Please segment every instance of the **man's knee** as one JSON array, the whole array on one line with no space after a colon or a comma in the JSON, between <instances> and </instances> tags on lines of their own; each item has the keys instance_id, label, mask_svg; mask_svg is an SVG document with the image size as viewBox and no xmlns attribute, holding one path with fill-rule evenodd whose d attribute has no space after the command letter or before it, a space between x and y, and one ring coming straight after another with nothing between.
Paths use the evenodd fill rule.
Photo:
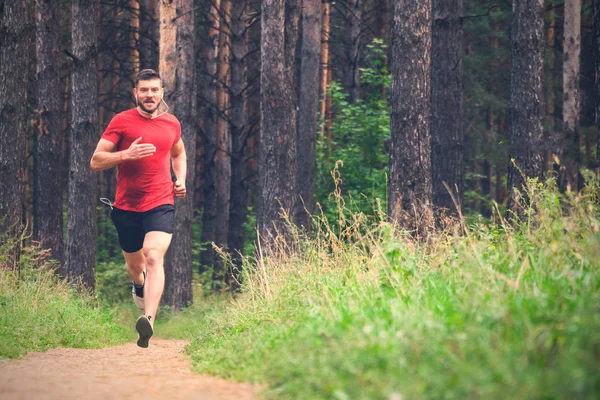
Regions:
<instances>
[{"instance_id":1,"label":"man's knee","mask_svg":"<svg viewBox=\"0 0 600 400\"><path fill-rule=\"evenodd\" d=\"M154 268L163 264L164 257L164 253L159 250L154 248L149 248L151 249L144 249L144 252L146 260L146 267L149 268Z\"/></svg>"}]
</instances>

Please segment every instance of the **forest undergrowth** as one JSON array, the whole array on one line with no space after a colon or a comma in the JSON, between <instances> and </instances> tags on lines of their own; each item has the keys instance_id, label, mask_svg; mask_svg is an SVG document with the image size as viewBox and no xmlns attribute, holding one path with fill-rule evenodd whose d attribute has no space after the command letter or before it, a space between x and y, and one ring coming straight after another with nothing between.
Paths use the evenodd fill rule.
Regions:
<instances>
[{"instance_id":1,"label":"forest undergrowth","mask_svg":"<svg viewBox=\"0 0 600 400\"><path fill-rule=\"evenodd\" d=\"M307 238L295 230L291 243L280 242L270 253L256 259L246 259L242 293L214 310L204 304L194 319L194 307L175 324L184 327L186 319L195 321L196 336L187 349L194 362L194 370L237 380L267 384L264 397L276 399L333 399L598 398L600 392L600 215L597 202L598 184L591 184L578 196L561 195L553 182L529 181L522 223L508 220L497 210L491 221L449 223L423 243L412 240L409 233L395 230L387 223L383 212L373 216L349 212L339 197L339 220L332 224L323 217L314 218L314 234Z\"/></svg>"}]
</instances>

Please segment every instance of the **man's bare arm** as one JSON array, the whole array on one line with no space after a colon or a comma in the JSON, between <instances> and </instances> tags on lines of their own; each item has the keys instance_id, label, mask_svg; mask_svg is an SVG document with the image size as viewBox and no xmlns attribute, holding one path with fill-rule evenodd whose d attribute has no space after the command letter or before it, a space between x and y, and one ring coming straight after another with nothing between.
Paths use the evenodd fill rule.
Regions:
<instances>
[{"instance_id":1,"label":"man's bare arm","mask_svg":"<svg viewBox=\"0 0 600 400\"><path fill-rule=\"evenodd\" d=\"M176 197L181 198L185 197L186 193L187 160L185 148L181 139L173 147L171 150L171 160L174 173L176 178L176 182L174 184L174 190Z\"/></svg>"},{"instance_id":2,"label":"man's bare arm","mask_svg":"<svg viewBox=\"0 0 600 400\"><path fill-rule=\"evenodd\" d=\"M90 167L94 170L99 171L112 168L124 161L140 159L154 154L156 150L155 146L151 144L139 144L141 137L134 141L128 149L116 152L114 150L117 144L105 139L100 139L100 140L90 162Z\"/></svg>"}]
</instances>

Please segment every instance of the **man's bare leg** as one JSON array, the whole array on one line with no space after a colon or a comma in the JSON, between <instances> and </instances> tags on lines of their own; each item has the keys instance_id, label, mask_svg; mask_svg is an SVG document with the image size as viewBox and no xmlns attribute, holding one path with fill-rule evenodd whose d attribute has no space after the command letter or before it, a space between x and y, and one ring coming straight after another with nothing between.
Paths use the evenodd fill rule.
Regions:
<instances>
[{"instance_id":1,"label":"man's bare leg","mask_svg":"<svg viewBox=\"0 0 600 400\"><path fill-rule=\"evenodd\" d=\"M145 258L146 274L146 279L144 296L145 308L145 315L149 317L151 324L153 325L162 294L163 294L165 278L164 269L164 256L171 242L172 234L156 231L146 233L142 251Z\"/></svg>"},{"instance_id":2,"label":"man's bare leg","mask_svg":"<svg viewBox=\"0 0 600 400\"><path fill-rule=\"evenodd\" d=\"M139 251L131 253L123 252L125 258L126 264L126 271L128 275L136 284L140 285L144 283L143 272L145 269L145 259L144 254L142 248Z\"/></svg>"}]
</instances>

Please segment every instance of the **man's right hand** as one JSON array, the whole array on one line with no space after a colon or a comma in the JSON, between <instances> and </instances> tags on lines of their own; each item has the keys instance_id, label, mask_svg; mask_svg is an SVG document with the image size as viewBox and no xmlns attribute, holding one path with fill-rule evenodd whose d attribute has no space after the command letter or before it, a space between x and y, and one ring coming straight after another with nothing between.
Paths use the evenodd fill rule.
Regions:
<instances>
[{"instance_id":1,"label":"man's right hand","mask_svg":"<svg viewBox=\"0 0 600 400\"><path fill-rule=\"evenodd\" d=\"M143 139L140 137L134 141L128 149L122 152L122 160L125 161L132 160L136 160L150 156L154 154L157 148L152 144L146 143L138 143Z\"/></svg>"}]
</instances>

